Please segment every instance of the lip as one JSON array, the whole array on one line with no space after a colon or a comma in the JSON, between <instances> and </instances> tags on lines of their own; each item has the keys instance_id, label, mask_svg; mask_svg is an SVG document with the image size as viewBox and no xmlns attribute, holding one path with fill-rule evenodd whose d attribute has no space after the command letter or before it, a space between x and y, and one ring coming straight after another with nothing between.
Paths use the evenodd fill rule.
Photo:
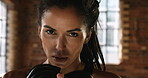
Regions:
<instances>
[{"instance_id":1,"label":"lip","mask_svg":"<svg viewBox=\"0 0 148 78\"><path fill-rule=\"evenodd\" d=\"M68 58L69 57L63 57L57 56L53 56L51 57L55 60L54 61L63 63L64 61L65 63Z\"/></svg>"}]
</instances>

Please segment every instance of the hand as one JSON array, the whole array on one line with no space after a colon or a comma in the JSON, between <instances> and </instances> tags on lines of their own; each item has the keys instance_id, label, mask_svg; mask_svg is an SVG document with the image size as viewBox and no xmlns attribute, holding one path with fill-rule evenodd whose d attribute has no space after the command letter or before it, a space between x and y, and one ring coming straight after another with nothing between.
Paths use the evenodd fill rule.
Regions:
<instances>
[{"instance_id":1,"label":"hand","mask_svg":"<svg viewBox=\"0 0 148 78\"><path fill-rule=\"evenodd\" d=\"M64 74L58 73L57 76L57 78L64 78Z\"/></svg>"}]
</instances>

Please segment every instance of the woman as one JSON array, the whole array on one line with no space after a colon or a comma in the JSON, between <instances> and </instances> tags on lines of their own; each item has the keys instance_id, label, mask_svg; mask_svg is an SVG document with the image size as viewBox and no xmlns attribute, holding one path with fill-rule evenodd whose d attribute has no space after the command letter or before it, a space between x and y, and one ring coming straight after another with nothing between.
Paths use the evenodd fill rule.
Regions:
<instances>
[{"instance_id":1,"label":"woman","mask_svg":"<svg viewBox=\"0 0 148 78\"><path fill-rule=\"evenodd\" d=\"M106 72L105 71L105 66L103 56L101 51L100 48L96 33L97 33L97 24L99 13L99 9L98 11L99 4L97 0L41 0L39 7L39 25L38 30L39 36L41 40L44 51L47 57L47 59L45 63L44 61L44 65L35 66L35 67L30 70L29 74L25 74L23 78L27 75L27 78L47 78L47 75L46 77L44 76L48 74L51 75L55 72L51 71L55 71L54 68L57 68L58 73L54 73L57 78L63 78L67 76L69 77L67 78L73 78L74 75L72 75L68 76L70 72L79 71L81 71L77 73L80 73L87 72L83 74L85 75L89 74L91 76L89 77L98 78L119 78L118 76L112 73ZM100 64L98 60L100 58L102 62L102 67ZM51 69L47 69L50 68L51 66ZM49 67L47 66L50 65Z\"/></svg>"}]
</instances>

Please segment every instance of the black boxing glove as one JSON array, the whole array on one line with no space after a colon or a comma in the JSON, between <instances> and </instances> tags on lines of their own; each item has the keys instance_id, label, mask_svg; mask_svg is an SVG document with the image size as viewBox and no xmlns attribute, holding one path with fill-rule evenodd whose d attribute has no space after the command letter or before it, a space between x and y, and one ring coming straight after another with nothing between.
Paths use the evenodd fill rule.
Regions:
<instances>
[{"instance_id":1,"label":"black boxing glove","mask_svg":"<svg viewBox=\"0 0 148 78\"><path fill-rule=\"evenodd\" d=\"M39 64L41 65L37 65L31 69L27 77L25 78L58 78L56 77L58 73L59 73L61 69L59 67L53 66L49 64ZM82 71L74 71L72 72L71 72L67 74L64 75L64 78L92 78L90 74L88 72Z\"/></svg>"},{"instance_id":2,"label":"black boxing glove","mask_svg":"<svg viewBox=\"0 0 148 78\"><path fill-rule=\"evenodd\" d=\"M64 75L64 78L92 78L92 77L88 72L82 71L74 71L69 73Z\"/></svg>"},{"instance_id":3,"label":"black boxing glove","mask_svg":"<svg viewBox=\"0 0 148 78\"><path fill-rule=\"evenodd\" d=\"M31 69L27 77L28 78L58 78L56 76L60 71L61 69L59 67L53 66L49 64L39 64L41 65L37 65Z\"/></svg>"}]
</instances>

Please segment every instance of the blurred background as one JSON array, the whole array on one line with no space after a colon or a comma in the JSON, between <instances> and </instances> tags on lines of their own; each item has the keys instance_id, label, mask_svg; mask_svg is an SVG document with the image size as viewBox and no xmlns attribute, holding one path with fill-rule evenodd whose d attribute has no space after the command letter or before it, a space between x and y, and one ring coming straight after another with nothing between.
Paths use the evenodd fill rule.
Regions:
<instances>
[{"instance_id":1,"label":"blurred background","mask_svg":"<svg viewBox=\"0 0 148 78\"><path fill-rule=\"evenodd\" d=\"M108 71L115 73L118 75L122 76L122 78L148 78L148 23L148 0L101 0L99 9L100 11L99 21L98 25L100 25L100 27L98 27L98 36L103 54L106 62L107 70ZM35 65L39 64L45 61L46 57L42 49L40 40L38 36L37 29L38 26L37 21L37 5L39 2L39 0L0 0L0 76L1 76L5 73L10 71L27 67L31 67Z\"/></svg>"}]
</instances>

